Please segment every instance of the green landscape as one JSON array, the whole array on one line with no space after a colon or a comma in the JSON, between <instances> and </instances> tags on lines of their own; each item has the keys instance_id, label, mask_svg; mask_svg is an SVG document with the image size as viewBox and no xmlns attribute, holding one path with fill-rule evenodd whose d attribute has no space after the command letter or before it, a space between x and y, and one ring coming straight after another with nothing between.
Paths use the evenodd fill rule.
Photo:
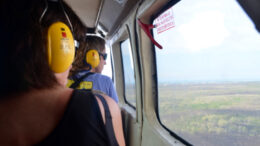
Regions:
<instances>
[{"instance_id":1,"label":"green landscape","mask_svg":"<svg viewBox=\"0 0 260 146\"><path fill-rule=\"evenodd\" d=\"M260 82L223 82L221 83L201 83L169 84L159 84L159 110L160 118L163 124L175 133L194 145L217 146L224 145L245 146L255 146L260 144Z\"/></svg>"}]
</instances>

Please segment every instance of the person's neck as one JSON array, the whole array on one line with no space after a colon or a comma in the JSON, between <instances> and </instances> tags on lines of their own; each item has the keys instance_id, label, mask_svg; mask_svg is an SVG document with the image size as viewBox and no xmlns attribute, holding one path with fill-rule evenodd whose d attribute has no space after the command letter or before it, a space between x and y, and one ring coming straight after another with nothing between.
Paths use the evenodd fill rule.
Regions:
<instances>
[{"instance_id":1,"label":"person's neck","mask_svg":"<svg viewBox=\"0 0 260 146\"><path fill-rule=\"evenodd\" d=\"M93 68L89 71L95 73L95 71L96 73L95 68Z\"/></svg>"}]
</instances>

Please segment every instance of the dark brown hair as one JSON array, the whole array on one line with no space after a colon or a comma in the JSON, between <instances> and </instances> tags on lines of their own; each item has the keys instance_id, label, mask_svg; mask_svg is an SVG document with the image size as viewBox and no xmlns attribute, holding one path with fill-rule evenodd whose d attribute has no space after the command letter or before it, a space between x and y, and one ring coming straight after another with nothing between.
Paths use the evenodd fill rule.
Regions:
<instances>
[{"instance_id":1,"label":"dark brown hair","mask_svg":"<svg viewBox=\"0 0 260 146\"><path fill-rule=\"evenodd\" d=\"M85 62L86 54L88 50L93 49L97 50L99 52L103 52L105 49L105 43L106 43L104 39L98 36L92 35L94 36L90 35L92 36L87 36L84 42L82 43L81 44L79 49L76 53L76 57L71 70L70 72L70 76L72 76L79 72L87 67Z\"/></svg>"},{"instance_id":2,"label":"dark brown hair","mask_svg":"<svg viewBox=\"0 0 260 146\"><path fill-rule=\"evenodd\" d=\"M60 5L56 2L48 2L48 9L41 22L39 20L46 5L45 0L28 0L24 1L16 0L2 0L0 4L0 9L1 13L0 15L1 23L0 27L1 31L1 44L2 44L0 56L1 68L1 76L3 79L0 83L0 97L14 93L25 92L31 89L37 89L50 88L57 84L57 81L53 73L48 64L47 57L46 41L47 35L47 28L54 22L61 21L70 26ZM84 27L81 21L67 4L63 3L65 9L71 19L72 26L77 23L81 24L74 28L74 32L75 38L81 38L83 34L77 33L79 26Z\"/></svg>"}]
</instances>

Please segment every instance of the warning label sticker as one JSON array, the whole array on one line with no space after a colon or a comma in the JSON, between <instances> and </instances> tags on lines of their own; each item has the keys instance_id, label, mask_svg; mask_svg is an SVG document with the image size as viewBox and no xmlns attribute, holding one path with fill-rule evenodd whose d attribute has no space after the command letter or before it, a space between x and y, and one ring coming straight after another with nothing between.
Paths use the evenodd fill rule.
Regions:
<instances>
[{"instance_id":1,"label":"warning label sticker","mask_svg":"<svg viewBox=\"0 0 260 146\"><path fill-rule=\"evenodd\" d=\"M170 29L171 28L173 28L175 26L173 12L173 8L170 8L167 10L154 20L154 24L156 25L157 31L158 34Z\"/></svg>"}]
</instances>

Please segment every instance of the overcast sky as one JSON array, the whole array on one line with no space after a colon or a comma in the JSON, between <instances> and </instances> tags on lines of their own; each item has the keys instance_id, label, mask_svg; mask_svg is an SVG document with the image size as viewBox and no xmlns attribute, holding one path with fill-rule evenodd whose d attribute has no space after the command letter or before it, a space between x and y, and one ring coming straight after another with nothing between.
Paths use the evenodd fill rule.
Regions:
<instances>
[{"instance_id":1,"label":"overcast sky","mask_svg":"<svg viewBox=\"0 0 260 146\"><path fill-rule=\"evenodd\" d=\"M235 0L220 0L216 1L212 0L183 0L178 3L167 11L172 11L174 17L173 20L175 26L165 31L158 34L158 30L154 29L154 35L157 41L164 47L163 50L156 48L157 60L157 66L159 82L165 82L208 81L260 81L260 35L256 30L252 22Z\"/></svg>"}]
</instances>

